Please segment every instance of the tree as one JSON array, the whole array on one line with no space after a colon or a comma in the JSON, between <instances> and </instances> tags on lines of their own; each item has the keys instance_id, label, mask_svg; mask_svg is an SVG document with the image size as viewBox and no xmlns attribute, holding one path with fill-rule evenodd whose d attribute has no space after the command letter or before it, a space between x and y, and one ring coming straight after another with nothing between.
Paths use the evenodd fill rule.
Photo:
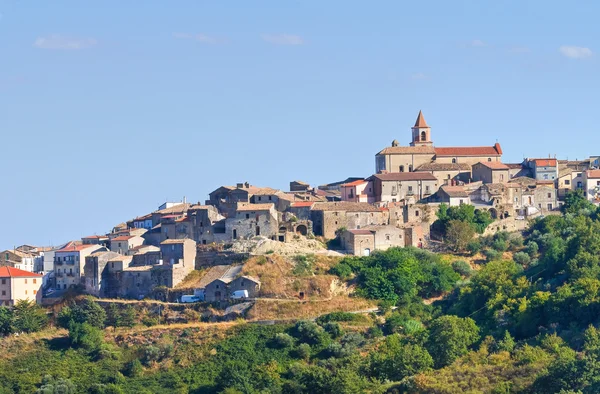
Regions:
<instances>
[{"instance_id":1,"label":"tree","mask_svg":"<svg viewBox=\"0 0 600 394\"><path fill-rule=\"evenodd\" d=\"M4 336L8 335L12 333L13 323L13 315L12 310L6 307L0 307L0 335L4 335Z\"/></svg>"},{"instance_id":2,"label":"tree","mask_svg":"<svg viewBox=\"0 0 600 394\"><path fill-rule=\"evenodd\" d=\"M383 380L400 381L405 377L414 375L431 368L433 365L433 359L427 350L418 345L407 344L403 344L398 335L389 335L376 351L370 354L370 374L373 376Z\"/></svg>"},{"instance_id":3,"label":"tree","mask_svg":"<svg viewBox=\"0 0 600 394\"><path fill-rule=\"evenodd\" d=\"M563 213L578 214L582 212L592 212L596 209L594 205L585 197L583 190L575 190L571 191L568 191L566 195L564 200L565 202L561 208Z\"/></svg>"},{"instance_id":4,"label":"tree","mask_svg":"<svg viewBox=\"0 0 600 394\"><path fill-rule=\"evenodd\" d=\"M121 326L121 312L119 308L115 303L111 303L108 308L107 310L106 317L106 325L108 326L112 326L116 332L117 327Z\"/></svg>"},{"instance_id":5,"label":"tree","mask_svg":"<svg viewBox=\"0 0 600 394\"><path fill-rule=\"evenodd\" d=\"M42 386L35 392L38 394L76 394L76 388L74 384L68 379L60 378L55 379L52 375L46 375L42 380Z\"/></svg>"},{"instance_id":6,"label":"tree","mask_svg":"<svg viewBox=\"0 0 600 394\"><path fill-rule=\"evenodd\" d=\"M122 326L131 328L132 327L136 324L136 316L134 308L132 306L128 305L122 313L121 316L121 324Z\"/></svg>"},{"instance_id":7,"label":"tree","mask_svg":"<svg viewBox=\"0 0 600 394\"><path fill-rule=\"evenodd\" d=\"M435 361L436 368L444 367L452 363L458 358L467 353L470 346L478 340L479 336L479 329L472 318L460 318L456 316L446 315L433 320L430 326L429 335L426 347Z\"/></svg>"},{"instance_id":8,"label":"tree","mask_svg":"<svg viewBox=\"0 0 600 394\"><path fill-rule=\"evenodd\" d=\"M20 300L15 305L13 309L14 318L13 325L15 331L28 333L40 331L47 326L49 320L44 309L37 305L34 301L24 300Z\"/></svg>"},{"instance_id":9,"label":"tree","mask_svg":"<svg viewBox=\"0 0 600 394\"><path fill-rule=\"evenodd\" d=\"M106 320L106 311L91 297L85 297L75 304L69 307L64 307L59 314L59 325L64 328L69 328L71 322L83 324L85 323L98 328L103 328Z\"/></svg>"},{"instance_id":10,"label":"tree","mask_svg":"<svg viewBox=\"0 0 600 394\"><path fill-rule=\"evenodd\" d=\"M91 353L96 352L99 350L103 342L103 334L102 330L87 323L72 323L69 329L69 336L72 346L78 348L82 348Z\"/></svg>"},{"instance_id":11,"label":"tree","mask_svg":"<svg viewBox=\"0 0 600 394\"><path fill-rule=\"evenodd\" d=\"M475 233L473 227L468 223L463 221L457 220L452 220L448 222L445 241L453 250L458 252L463 251L472 239Z\"/></svg>"}]
</instances>

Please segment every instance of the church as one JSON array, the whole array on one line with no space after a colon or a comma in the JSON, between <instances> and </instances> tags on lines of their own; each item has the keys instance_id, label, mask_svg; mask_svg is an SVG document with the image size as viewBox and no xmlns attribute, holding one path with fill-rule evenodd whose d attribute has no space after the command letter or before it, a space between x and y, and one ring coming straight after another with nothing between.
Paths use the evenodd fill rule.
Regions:
<instances>
[{"instance_id":1,"label":"church","mask_svg":"<svg viewBox=\"0 0 600 394\"><path fill-rule=\"evenodd\" d=\"M498 142L492 146L472 147L435 147L431 137L431 130L420 110L412 131L412 139L409 146L400 146L397 140L393 141L390 147L385 148L376 154L376 173L385 172L389 173L423 171L432 172L448 171L448 175L467 171L471 173L471 166L480 162L501 162L502 150Z\"/></svg>"}]
</instances>

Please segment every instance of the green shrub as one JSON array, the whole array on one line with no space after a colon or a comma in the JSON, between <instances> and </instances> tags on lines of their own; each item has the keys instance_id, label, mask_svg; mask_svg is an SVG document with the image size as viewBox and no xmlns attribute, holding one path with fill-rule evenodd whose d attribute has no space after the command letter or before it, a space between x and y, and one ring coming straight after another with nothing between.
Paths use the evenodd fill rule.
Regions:
<instances>
[{"instance_id":1,"label":"green shrub","mask_svg":"<svg viewBox=\"0 0 600 394\"><path fill-rule=\"evenodd\" d=\"M505 240L502 239L498 239L493 242L492 247L495 250L499 252L503 252L507 250L508 250L508 242Z\"/></svg>"},{"instance_id":2,"label":"green shrub","mask_svg":"<svg viewBox=\"0 0 600 394\"><path fill-rule=\"evenodd\" d=\"M278 348L288 348L294 345L294 338L288 334L284 333L279 333L275 335L274 342Z\"/></svg>"},{"instance_id":3,"label":"green shrub","mask_svg":"<svg viewBox=\"0 0 600 394\"><path fill-rule=\"evenodd\" d=\"M539 251L539 246L537 242L533 241L529 241L526 246L525 251L531 258L535 258L537 255Z\"/></svg>"},{"instance_id":4,"label":"green shrub","mask_svg":"<svg viewBox=\"0 0 600 394\"><path fill-rule=\"evenodd\" d=\"M501 256L501 253L493 249L487 249L482 253L485 255L486 259L488 262L496 260Z\"/></svg>"},{"instance_id":5,"label":"green shrub","mask_svg":"<svg viewBox=\"0 0 600 394\"><path fill-rule=\"evenodd\" d=\"M103 334L102 330L87 323L72 323L69 328L69 336L72 346L76 348L81 348L91 353L99 351L103 343Z\"/></svg>"},{"instance_id":6,"label":"green shrub","mask_svg":"<svg viewBox=\"0 0 600 394\"><path fill-rule=\"evenodd\" d=\"M296 357L300 359L306 360L309 358L311 354L311 350L312 350L310 345L306 343L301 343L297 348L295 354L296 352Z\"/></svg>"},{"instance_id":7,"label":"green shrub","mask_svg":"<svg viewBox=\"0 0 600 394\"><path fill-rule=\"evenodd\" d=\"M480 241L475 239L476 240L473 240L468 243L466 248L468 252L472 255L474 255L478 253L481 249L482 246Z\"/></svg>"},{"instance_id":8,"label":"green shrub","mask_svg":"<svg viewBox=\"0 0 600 394\"><path fill-rule=\"evenodd\" d=\"M366 334L367 337L372 339L377 338L379 338L383 336L383 332L380 327L376 325L376 326L369 327Z\"/></svg>"},{"instance_id":9,"label":"green shrub","mask_svg":"<svg viewBox=\"0 0 600 394\"><path fill-rule=\"evenodd\" d=\"M330 338L339 338L344 333L339 323L335 322L328 322L323 325L324 330L332 337Z\"/></svg>"},{"instance_id":10,"label":"green shrub","mask_svg":"<svg viewBox=\"0 0 600 394\"><path fill-rule=\"evenodd\" d=\"M513 255L513 257L514 261L519 264L523 265L527 265L531 261L531 257L527 253L523 252L518 252Z\"/></svg>"},{"instance_id":11,"label":"green shrub","mask_svg":"<svg viewBox=\"0 0 600 394\"><path fill-rule=\"evenodd\" d=\"M463 261L454 261L452 264L452 268L459 274L462 276L466 277L470 277L472 275L472 271L473 271L471 267L467 262Z\"/></svg>"},{"instance_id":12,"label":"green shrub","mask_svg":"<svg viewBox=\"0 0 600 394\"><path fill-rule=\"evenodd\" d=\"M365 320L363 316L359 314L347 312L333 312L328 314L320 316L316 320L318 324L323 324L329 322L341 322L360 321Z\"/></svg>"},{"instance_id":13,"label":"green shrub","mask_svg":"<svg viewBox=\"0 0 600 394\"><path fill-rule=\"evenodd\" d=\"M509 240L510 246L510 250L513 251L517 251L521 249L523 247L524 241L523 237L519 234L512 234Z\"/></svg>"},{"instance_id":14,"label":"green shrub","mask_svg":"<svg viewBox=\"0 0 600 394\"><path fill-rule=\"evenodd\" d=\"M143 372L143 367L141 363L138 359L135 359L125 364L125 366L123 372L124 375L132 378L140 376Z\"/></svg>"}]
</instances>

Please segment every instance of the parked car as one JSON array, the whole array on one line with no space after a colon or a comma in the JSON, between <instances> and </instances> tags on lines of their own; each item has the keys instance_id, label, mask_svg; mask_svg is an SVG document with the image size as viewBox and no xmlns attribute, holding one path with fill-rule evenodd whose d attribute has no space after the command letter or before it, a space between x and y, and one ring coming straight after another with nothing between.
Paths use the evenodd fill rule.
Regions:
<instances>
[{"instance_id":1,"label":"parked car","mask_svg":"<svg viewBox=\"0 0 600 394\"><path fill-rule=\"evenodd\" d=\"M180 301L182 303L190 303L199 302L201 301L200 297L198 297L194 295L182 295Z\"/></svg>"},{"instance_id":2,"label":"parked car","mask_svg":"<svg viewBox=\"0 0 600 394\"><path fill-rule=\"evenodd\" d=\"M246 290L239 290L232 292L230 298L233 299L243 299L248 298L248 291Z\"/></svg>"}]
</instances>

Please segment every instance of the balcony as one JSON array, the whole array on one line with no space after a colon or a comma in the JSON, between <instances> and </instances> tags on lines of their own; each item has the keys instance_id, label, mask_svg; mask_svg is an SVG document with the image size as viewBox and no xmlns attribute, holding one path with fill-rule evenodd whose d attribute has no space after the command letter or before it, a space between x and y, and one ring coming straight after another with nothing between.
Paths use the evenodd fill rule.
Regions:
<instances>
[{"instance_id":1,"label":"balcony","mask_svg":"<svg viewBox=\"0 0 600 394\"><path fill-rule=\"evenodd\" d=\"M58 272L54 275L56 275L56 277L62 278L64 274L60 272Z\"/></svg>"},{"instance_id":2,"label":"balcony","mask_svg":"<svg viewBox=\"0 0 600 394\"><path fill-rule=\"evenodd\" d=\"M406 195L410 196L414 195L414 192L411 190L410 190L406 192Z\"/></svg>"},{"instance_id":3,"label":"balcony","mask_svg":"<svg viewBox=\"0 0 600 394\"><path fill-rule=\"evenodd\" d=\"M54 261L55 265L63 265L63 262L59 260L60 261L55 261L57 260Z\"/></svg>"},{"instance_id":4,"label":"balcony","mask_svg":"<svg viewBox=\"0 0 600 394\"><path fill-rule=\"evenodd\" d=\"M74 261L66 261L66 264L69 265L75 265L76 262Z\"/></svg>"}]
</instances>

